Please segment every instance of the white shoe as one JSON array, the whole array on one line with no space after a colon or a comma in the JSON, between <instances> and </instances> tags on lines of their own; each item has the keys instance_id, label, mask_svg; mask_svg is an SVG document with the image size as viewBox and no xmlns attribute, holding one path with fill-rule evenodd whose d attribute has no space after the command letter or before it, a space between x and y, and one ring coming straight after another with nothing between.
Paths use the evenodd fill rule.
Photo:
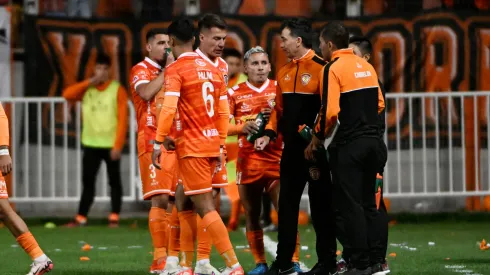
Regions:
<instances>
[{"instance_id":1,"label":"white shoe","mask_svg":"<svg viewBox=\"0 0 490 275\"><path fill-rule=\"evenodd\" d=\"M219 271L208 262L201 264L198 262L197 262L194 270L194 274L197 275L219 275L220 273Z\"/></svg>"},{"instance_id":2,"label":"white shoe","mask_svg":"<svg viewBox=\"0 0 490 275\"><path fill-rule=\"evenodd\" d=\"M162 275L175 275L179 273L182 269L182 267L175 261L167 261L164 269L162 273L159 274Z\"/></svg>"},{"instance_id":3,"label":"white shoe","mask_svg":"<svg viewBox=\"0 0 490 275\"><path fill-rule=\"evenodd\" d=\"M243 268L239 265L238 266L234 268L226 267L226 269L220 274L223 275L245 275Z\"/></svg>"},{"instance_id":4,"label":"white shoe","mask_svg":"<svg viewBox=\"0 0 490 275\"><path fill-rule=\"evenodd\" d=\"M41 275L50 272L54 267L54 265L52 261L48 258L46 260L42 261L35 261L31 264L31 268L29 273L26 275Z\"/></svg>"}]
</instances>

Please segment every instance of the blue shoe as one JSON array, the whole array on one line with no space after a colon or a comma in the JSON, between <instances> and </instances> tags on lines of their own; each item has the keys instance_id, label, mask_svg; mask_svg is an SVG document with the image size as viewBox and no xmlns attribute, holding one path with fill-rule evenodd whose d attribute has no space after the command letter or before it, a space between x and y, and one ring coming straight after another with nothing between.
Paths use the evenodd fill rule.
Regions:
<instances>
[{"instance_id":1,"label":"blue shoe","mask_svg":"<svg viewBox=\"0 0 490 275\"><path fill-rule=\"evenodd\" d=\"M268 271L268 267L266 263L258 263L255 268L247 273L249 274L247 275L260 275L264 274Z\"/></svg>"},{"instance_id":2,"label":"blue shoe","mask_svg":"<svg viewBox=\"0 0 490 275\"><path fill-rule=\"evenodd\" d=\"M298 262L293 262L293 267L295 272L299 273L303 273L303 271L302 271Z\"/></svg>"}]
</instances>

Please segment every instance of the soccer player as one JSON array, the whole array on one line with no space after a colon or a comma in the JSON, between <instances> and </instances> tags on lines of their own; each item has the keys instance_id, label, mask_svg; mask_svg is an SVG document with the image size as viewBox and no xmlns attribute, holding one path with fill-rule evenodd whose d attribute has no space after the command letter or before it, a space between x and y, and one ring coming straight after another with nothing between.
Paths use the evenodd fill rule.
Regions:
<instances>
[{"instance_id":1,"label":"soccer player","mask_svg":"<svg viewBox=\"0 0 490 275\"><path fill-rule=\"evenodd\" d=\"M54 267L53 262L47 257L39 246L36 240L25 223L12 208L9 203L6 183L4 177L10 173L12 169L12 161L9 152L9 130L8 119L2 106L0 103L0 188L0 216L7 227L16 239L19 244L30 257L33 261L31 269L27 275L41 275L51 271Z\"/></svg>"},{"instance_id":2,"label":"soccer player","mask_svg":"<svg viewBox=\"0 0 490 275\"><path fill-rule=\"evenodd\" d=\"M236 125L229 124L228 135L238 135L239 148L237 166L237 182L240 198L245 208L247 237L256 265L254 269L247 274L252 275L261 275L268 271L263 240L263 231L260 224L260 217L262 202L262 194L264 190L268 192L276 209L278 205L279 191L279 175L280 161L283 147L282 136L279 137L262 151L256 151L254 147L254 141L248 141L246 136L256 134L259 129L256 120L260 112L267 118L275 104L276 90L277 85L275 81L268 79L271 67L267 53L259 45L246 52L244 56L245 72L248 76L248 81L235 86L228 90L228 96L230 108L230 115L235 118ZM296 269L300 270L299 263L299 241L292 261Z\"/></svg>"},{"instance_id":3,"label":"soccer player","mask_svg":"<svg viewBox=\"0 0 490 275\"><path fill-rule=\"evenodd\" d=\"M223 76L217 68L209 64L198 54L192 51L194 29L192 21L188 19L180 19L171 23L168 29L171 47L178 60L167 67L165 78L165 95L161 113L159 119L156 140L152 158L153 164L159 167L157 159L162 163L165 159L160 159L161 151L160 144L169 149L173 144L165 139L169 134L170 129L174 121L176 110L179 109L179 119L176 123L177 137L175 144L178 160L180 177L185 193L194 205L203 225L226 264L226 268L222 274L229 275L238 275L243 274L243 269L239 263L230 241L226 227L215 209L212 192L212 176L221 167L223 159L223 149L228 127L229 111L226 93L226 84ZM192 235L197 229L196 220L191 207L179 213L182 236L183 227L189 227ZM181 247L186 262L187 255L182 242ZM181 273L192 273L192 270L184 269Z\"/></svg>"},{"instance_id":4,"label":"soccer player","mask_svg":"<svg viewBox=\"0 0 490 275\"><path fill-rule=\"evenodd\" d=\"M138 123L138 153L141 181L142 181L143 197L146 200L151 200L151 208L149 214L149 228L154 247L153 262L150 268L150 273L159 273L163 272L167 255L166 250L168 241L167 237L168 217L166 210L168 206L169 196L173 179L173 169L175 165L176 158L174 152L165 152L166 165L163 170L159 170L154 167L151 160L151 153L154 146L149 142L155 139L156 131L156 95L160 90L163 85L164 79L164 67L173 61L173 56L166 51L169 49L169 38L166 33L150 31L146 37L148 56L132 68L130 76L131 82L131 91L134 105L136 109L136 116Z\"/></svg>"},{"instance_id":5,"label":"soccer player","mask_svg":"<svg viewBox=\"0 0 490 275\"><path fill-rule=\"evenodd\" d=\"M278 131L282 134L285 145L283 151L281 159L280 179L281 183L278 216L278 243L276 260L269 270L268 275L287 275L295 272L293 264L291 260L295 250L298 225L299 206L304 188L308 181L308 190L312 219L316 235L316 250L318 257L318 262L307 275L336 273L336 243L334 229L335 225L331 190L330 170L323 163L327 162L325 154L319 154L314 161L307 159L308 142L298 133L299 127L305 125L312 127L321 104L319 80L318 73L326 63L311 50L313 29L309 20L303 18L287 19L281 26L281 47L291 61L281 68L276 76L277 83L276 104L272 112L263 137L259 138L256 143L256 147L259 151L264 149L270 141L277 137Z\"/></svg>"}]
</instances>

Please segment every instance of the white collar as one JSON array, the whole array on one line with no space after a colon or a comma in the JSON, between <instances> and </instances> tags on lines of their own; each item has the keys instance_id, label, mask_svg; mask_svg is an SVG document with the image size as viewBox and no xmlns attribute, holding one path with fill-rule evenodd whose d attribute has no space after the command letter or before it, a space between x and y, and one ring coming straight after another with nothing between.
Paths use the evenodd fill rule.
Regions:
<instances>
[{"instance_id":1,"label":"white collar","mask_svg":"<svg viewBox=\"0 0 490 275\"><path fill-rule=\"evenodd\" d=\"M207 61L215 67L218 67L219 63L219 58L216 58L216 60L214 62L209 59L198 47L195 51L200 57Z\"/></svg>"},{"instance_id":2,"label":"white collar","mask_svg":"<svg viewBox=\"0 0 490 275\"><path fill-rule=\"evenodd\" d=\"M258 88L251 84L247 79L246 84L250 89L251 89L259 93L263 92L268 86L269 84L269 79L267 79L262 85L260 88Z\"/></svg>"},{"instance_id":3,"label":"white collar","mask_svg":"<svg viewBox=\"0 0 490 275\"><path fill-rule=\"evenodd\" d=\"M145 57L145 62L149 63L151 65L156 68L160 70L162 70L162 68L158 63L154 61L150 58L149 57Z\"/></svg>"}]
</instances>

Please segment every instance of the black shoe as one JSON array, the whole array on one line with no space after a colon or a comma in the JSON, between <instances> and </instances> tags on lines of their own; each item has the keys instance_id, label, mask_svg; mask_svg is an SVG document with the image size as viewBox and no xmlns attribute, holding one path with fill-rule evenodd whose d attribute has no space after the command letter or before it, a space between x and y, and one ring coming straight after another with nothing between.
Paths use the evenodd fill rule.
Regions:
<instances>
[{"instance_id":1,"label":"black shoe","mask_svg":"<svg viewBox=\"0 0 490 275\"><path fill-rule=\"evenodd\" d=\"M289 265L285 266L279 266L279 265L276 261L274 262L273 262L269 268L269 270L263 275L287 275L292 274L294 275L299 274L295 271L293 263L289 263Z\"/></svg>"},{"instance_id":2,"label":"black shoe","mask_svg":"<svg viewBox=\"0 0 490 275\"><path fill-rule=\"evenodd\" d=\"M347 271L342 274L345 275L372 275L371 267L368 267L368 268L360 270L355 268L348 269Z\"/></svg>"},{"instance_id":3,"label":"black shoe","mask_svg":"<svg viewBox=\"0 0 490 275\"><path fill-rule=\"evenodd\" d=\"M336 267L330 268L324 263L319 263L316 263L312 269L306 272L298 273L301 275L337 275L337 269Z\"/></svg>"},{"instance_id":4,"label":"black shoe","mask_svg":"<svg viewBox=\"0 0 490 275\"><path fill-rule=\"evenodd\" d=\"M385 262L383 263L378 263L371 266L372 274L375 275L385 275L390 273L389 267L387 263Z\"/></svg>"}]
</instances>

